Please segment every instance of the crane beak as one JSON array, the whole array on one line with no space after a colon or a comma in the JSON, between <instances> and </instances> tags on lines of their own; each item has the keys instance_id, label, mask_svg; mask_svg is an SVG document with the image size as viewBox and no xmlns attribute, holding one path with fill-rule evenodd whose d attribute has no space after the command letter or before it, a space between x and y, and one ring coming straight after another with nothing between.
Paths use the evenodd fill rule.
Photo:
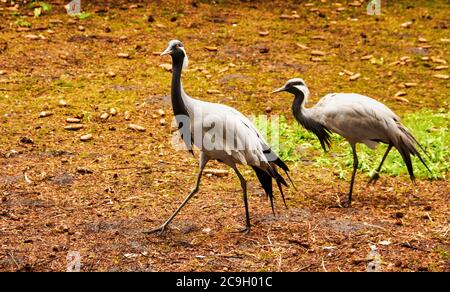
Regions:
<instances>
[{"instance_id":1,"label":"crane beak","mask_svg":"<svg viewBox=\"0 0 450 292\"><path fill-rule=\"evenodd\" d=\"M287 89L283 86L283 87L277 89L270 93L272 93L272 94L284 91Z\"/></svg>"},{"instance_id":2,"label":"crane beak","mask_svg":"<svg viewBox=\"0 0 450 292\"><path fill-rule=\"evenodd\" d=\"M168 47L165 51L160 54L160 56L169 55L173 52L172 51L170 47Z\"/></svg>"}]
</instances>

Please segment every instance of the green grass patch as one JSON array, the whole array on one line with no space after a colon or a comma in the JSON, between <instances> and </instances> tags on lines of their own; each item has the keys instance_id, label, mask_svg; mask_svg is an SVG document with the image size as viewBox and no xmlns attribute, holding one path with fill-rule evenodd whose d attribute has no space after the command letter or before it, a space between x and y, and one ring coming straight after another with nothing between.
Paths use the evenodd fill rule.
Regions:
<instances>
[{"instance_id":1,"label":"green grass patch","mask_svg":"<svg viewBox=\"0 0 450 292\"><path fill-rule=\"evenodd\" d=\"M310 160L318 167L332 169L339 177L343 178L351 171L353 160L350 146L346 140L336 134L332 134L332 146L329 153L324 153L316 136L302 128L296 121L289 122L282 115L277 123L270 120L259 119L255 121L257 126L267 137L268 142L281 157L285 161L296 162L302 160ZM423 156L430 169L431 173L422 165L418 158L412 158L416 177L432 179L445 179L450 169L450 146L449 123L450 114L443 110L436 112L428 110L422 110L417 112L405 115L403 122L411 131L424 148L429 156ZM387 145L380 144L375 151L362 144L357 144L358 156L360 163L359 167L362 172L372 175L380 162ZM407 174L406 167L398 151L392 150L389 154L383 166L382 173L394 176ZM274 143L279 136L279 143Z\"/></svg>"}]
</instances>

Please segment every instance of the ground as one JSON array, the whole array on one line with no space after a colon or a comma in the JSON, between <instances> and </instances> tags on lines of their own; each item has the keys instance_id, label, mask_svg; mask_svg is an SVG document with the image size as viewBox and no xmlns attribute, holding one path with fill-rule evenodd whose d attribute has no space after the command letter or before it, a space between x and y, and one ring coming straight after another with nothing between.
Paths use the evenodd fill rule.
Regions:
<instances>
[{"instance_id":1,"label":"ground","mask_svg":"<svg viewBox=\"0 0 450 292\"><path fill-rule=\"evenodd\" d=\"M283 115L291 125L295 124L290 111L292 96L268 94L293 76L302 77L310 87L312 104L326 93L338 91L361 92L382 101L402 116L425 109L435 112L448 111L449 89L446 64L449 56L448 5L445 1L382 1L381 15L366 15L366 1L359 6L357 1L310 1L275 2L223 1L194 1L165 2L122 1L82 3L83 15L67 16L61 1L49 1L53 8L34 18L34 10L25 4L17 8L0 2L0 207L0 271L66 271L69 252L79 252L82 271L366 271L369 263L378 262L382 271L450 271L448 160L440 179L419 178L413 185L405 174L394 176L383 175L376 185L367 187L367 174L358 174L352 208L341 208L340 203L348 188L348 175L341 180L332 168L319 167L307 159L288 163L297 189L289 188L286 193L288 209L284 208L277 192L275 217L254 175L245 167L241 168L249 182L249 200L252 229L249 234L234 233L245 221L239 181L232 171L204 176L200 191L182 211L164 235L144 235L141 231L160 225L176 208L193 186L196 177L198 153L193 157L187 152L174 150L171 145L170 73L159 65L170 64L170 58L158 56L172 38L184 41L191 65L182 78L186 91L196 98L231 105L246 114ZM66 118L81 118L82 129L75 131L66 130ZM222 165L210 163L208 169L229 170ZM130 129L129 123L145 127L143 132ZM82 142L79 137L92 133L92 139ZM362 75L352 82L349 77L357 73ZM317 150L313 156L328 156ZM312 156L300 151L295 155Z\"/></svg>"}]
</instances>

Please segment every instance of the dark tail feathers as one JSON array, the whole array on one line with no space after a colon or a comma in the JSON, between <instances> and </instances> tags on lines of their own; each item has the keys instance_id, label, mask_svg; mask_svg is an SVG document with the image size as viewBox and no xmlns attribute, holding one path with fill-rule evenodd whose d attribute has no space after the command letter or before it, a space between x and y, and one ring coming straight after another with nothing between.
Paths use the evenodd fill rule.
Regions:
<instances>
[{"instance_id":1,"label":"dark tail feathers","mask_svg":"<svg viewBox=\"0 0 450 292\"><path fill-rule=\"evenodd\" d=\"M431 174L431 171L427 165L419 152L416 147L416 145L427 155L425 150L419 143L406 127L399 123L398 122L398 127L401 132L401 136L397 139L397 143L393 143L401 155L407 167L411 180L415 183L415 178L411 159L410 155L417 156L422 163L427 169Z\"/></svg>"},{"instance_id":2,"label":"dark tail feathers","mask_svg":"<svg viewBox=\"0 0 450 292\"><path fill-rule=\"evenodd\" d=\"M278 172L275 165L273 166L272 167L269 163L269 167L267 171L265 171L255 166L252 167L256 174L267 196L270 200L273 214L275 215L273 200L274 200L273 191L272 179L274 179L280 191L283 202L287 209L287 206L283 190L283 185L287 187L288 186L285 180ZM279 159L278 159L284 167L280 166L287 174L288 169L286 165ZM286 168L287 170L283 169Z\"/></svg>"}]
</instances>

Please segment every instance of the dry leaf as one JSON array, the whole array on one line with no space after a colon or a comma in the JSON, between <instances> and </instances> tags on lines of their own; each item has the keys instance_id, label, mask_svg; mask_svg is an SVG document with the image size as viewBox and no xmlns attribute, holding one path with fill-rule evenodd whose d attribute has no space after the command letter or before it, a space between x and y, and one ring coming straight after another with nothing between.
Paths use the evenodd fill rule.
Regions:
<instances>
[{"instance_id":1,"label":"dry leaf","mask_svg":"<svg viewBox=\"0 0 450 292\"><path fill-rule=\"evenodd\" d=\"M355 74L351 76L350 76L349 80L352 81L354 81L358 79L361 75L360 73L357 73Z\"/></svg>"},{"instance_id":2,"label":"dry leaf","mask_svg":"<svg viewBox=\"0 0 450 292\"><path fill-rule=\"evenodd\" d=\"M139 125L135 124L129 124L128 127L129 129L142 132L146 131L146 128L143 127Z\"/></svg>"}]
</instances>

